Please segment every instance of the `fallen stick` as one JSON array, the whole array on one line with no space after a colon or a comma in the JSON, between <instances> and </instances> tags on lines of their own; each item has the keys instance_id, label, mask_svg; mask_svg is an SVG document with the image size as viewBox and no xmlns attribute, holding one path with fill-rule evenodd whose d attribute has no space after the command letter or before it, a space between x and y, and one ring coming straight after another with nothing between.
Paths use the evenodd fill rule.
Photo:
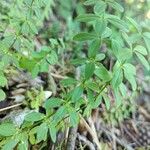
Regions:
<instances>
[{"instance_id":1,"label":"fallen stick","mask_svg":"<svg viewBox=\"0 0 150 150\"><path fill-rule=\"evenodd\" d=\"M66 147L66 150L74 150L75 149L75 145L77 136L77 127L71 127L69 130L69 134Z\"/></svg>"},{"instance_id":2,"label":"fallen stick","mask_svg":"<svg viewBox=\"0 0 150 150\"><path fill-rule=\"evenodd\" d=\"M92 137L93 139L93 140L97 146L98 148L98 150L102 150L100 144L99 140L96 133L94 132L85 120L80 114L81 121L82 119L83 124Z\"/></svg>"},{"instance_id":3,"label":"fallen stick","mask_svg":"<svg viewBox=\"0 0 150 150\"><path fill-rule=\"evenodd\" d=\"M21 103L13 105L0 109L0 112L2 112L13 108L21 106L23 103Z\"/></svg>"},{"instance_id":4,"label":"fallen stick","mask_svg":"<svg viewBox=\"0 0 150 150\"><path fill-rule=\"evenodd\" d=\"M90 150L95 150L95 148L93 144L93 143L90 142L85 136L81 135L78 133L78 139L84 143L85 143L86 147L87 145Z\"/></svg>"}]
</instances>

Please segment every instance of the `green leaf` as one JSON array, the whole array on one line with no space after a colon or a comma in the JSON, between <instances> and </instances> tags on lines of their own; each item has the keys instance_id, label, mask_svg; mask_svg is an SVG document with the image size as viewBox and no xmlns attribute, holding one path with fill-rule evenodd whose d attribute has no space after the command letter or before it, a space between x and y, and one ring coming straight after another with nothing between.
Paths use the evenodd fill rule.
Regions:
<instances>
[{"instance_id":1,"label":"green leaf","mask_svg":"<svg viewBox=\"0 0 150 150\"><path fill-rule=\"evenodd\" d=\"M38 64L36 65L35 65L31 72L32 77L35 78L38 74L40 72L40 68Z\"/></svg>"},{"instance_id":2,"label":"green leaf","mask_svg":"<svg viewBox=\"0 0 150 150\"><path fill-rule=\"evenodd\" d=\"M97 54L95 60L97 61L101 61L105 59L105 54L101 53L102 54Z\"/></svg>"},{"instance_id":3,"label":"green leaf","mask_svg":"<svg viewBox=\"0 0 150 150\"><path fill-rule=\"evenodd\" d=\"M118 59L119 55L119 54L121 50L121 45L117 40L113 39L112 38L111 43L112 50L114 54Z\"/></svg>"},{"instance_id":4,"label":"green leaf","mask_svg":"<svg viewBox=\"0 0 150 150\"><path fill-rule=\"evenodd\" d=\"M123 68L124 72L124 75L127 80L128 80L132 87L132 90L135 91L137 87L136 81L134 76L135 74L135 70L133 69L133 65L131 68L131 64L125 64Z\"/></svg>"},{"instance_id":5,"label":"green leaf","mask_svg":"<svg viewBox=\"0 0 150 150\"><path fill-rule=\"evenodd\" d=\"M42 17L41 10L39 8L35 8L34 10L37 17L38 18L40 19ZM39 0L39 2L40 2L40 1ZM42 1L41 0L41 2L42 2Z\"/></svg>"},{"instance_id":6,"label":"green leaf","mask_svg":"<svg viewBox=\"0 0 150 150\"><path fill-rule=\"evenodd\" d=\"M73 91L72 97L72 101L74 101L74 102L78 100L81 96L83 93L83 87L79 86L77 86Z\"/></svg>"},{"instance_id":7,"label":"green leaf","mask_svg":"<svg viewBox=\"0 0 150 150\"><path fill-rule=\"evenodd\" d=\"M93 63L88 63L87 65L86 63L85 70L85 79L88 80L94 73L95 68L95 64Z\"/></svg>"},{"instance_id":8,"label":"green leaf","mask_svg":"<svg viewBox=\"0 0 150 150\"><path fill-rule=\"evenodd\" d=\"M85 64L85 63L87 59L85 58L79 58L71 60L71 64L76 65L80 65Z\"/></svg>"},{"instance_id":9,"label":"green leaf","mask_svg":"<svg viewBox=\"0 0 150 150\"><path fill-rule=\"evenodd\" d=\"M118 17L114 15L107 15L107 17L108 21L116 27L126 32L128 32L128 27L125 22Z\"/></svg>"},{"instance_id":10,"label":"green leaf","mask_svg":"<svg viewBox=\"0 0 150 150\"><path fill-rule=\"evenodd\" d=\"M32 4L32 0L24 0L24 2L27 6L31 6Z\"/></svg>"},{"instance_id":11,"label":"green leaf","mask_svg":"<svg viewBox=\"0 0 150 150\"><path fill-rule=\"evenodd\" d=\"M16 37L13 33L13 35L11 34L7 36L5 36L5 38L1 41L3 42L2 46L3 44L5 49L6 47L6 49L10 47L13 43L15 41Z\"/></svg>"},{"instance_id":12,"label":"green leaf","mask_svg":"<svg viewBox=\"0 0 150 150\"><path fill-rule=\"evenodd\" d=\"M105 12L106 7L107 7L106 3L102 1L99 1L95 4L94 9L94 13L100 15L104 12Z\"/></svg>"},{"instance_id":13,"label":"green leaf","mask_svg":"<svg viewBox=\"0 0 150 150\"><path fill-rule=\"evenodd\" d=\"M5 100L6 96L6 95L2 89L0 89L0 101L1 101Z\"/></svg>"},{"instance_id":14,"label":"green leaf","mask_svg":"<svg viewBox=\"0 0 150 150\"><path fill-rule=\"evenodd\" d=\"M21 40L23 40L19 37L18 37L15 42L13 46L15 50L16 49L18 52L21 48L21 43L22 45Z\"/></svg>"},{"instance_id":15,"label":"green leaf","mask_svg":"<svg viewBox=\"0 0 150 150\"><path fill-rule=\"evenodd\" d=\"M125 63L123 66L123 67L126 71L128 74L132 74L133 76L136 75L136 69L134 65L133 67L133 65L129 63Z\"/></svg>"},{"instance_id":16,"label":"green leaf","mask_svg":"<svg viewBox=\"0 0 150 150\"><path fill-rule=\"evenodd\" d=\"M121 93L123 97L127 97L127 89L125 85L126 84L121 83L119 87Z\"/></svg>"},{"instance_id":17,"label":"green leaf","mask_svg":"<svg viewBox=\"0 0 150 150\"><path fill-rule=\"evenodd\" d=\"M30 134L29 137L29 141L32 145L36 144L35 134L34 136L34 134Z\"/></svg>"},{"instance_id":18,"label":"green leaf","mask_svg":"<svg viewBox=\"0 0 150 150\"><path fill-rule=\"evenodd\" d=\"M42 120L44 118L44 114L37 112L32 112L30 113L25 116L25 120L28 121L33 122Z\"/></svg>"},{"instance_id":19,"label":"green leaf","mask_svg":"<svg viewBox=\"0 0 150 150\"><path fill-rule=\"evenodd\" d=\"M30 28L28 23L26 22L24 22L21 29L21 32L26 35L29 33Z\"/></svg>"},{"instance_id":20,"label":"green leaf","mask_svg":"<svg viewBox=\"0 0 150 150\"><path fill-rule=\"evenodd\" d=\"M28 22L29 26L31 30L34 34L38 34L38 31L34 23L30 22Z\"/></svg>"},{"instance_id":21,"label":"green leaf","mask_svg":"<svg viewBox=\"0 0 150 150\"><path fill-rule=\"evenodd\" d=\"M137 57L138 57L141 62L145 67L147 70L150 70L150 66L148 62L142 54L136 52Z\"/></svg>"},{"instance_id":22,"label":"green leaf","mask_svg":"<svg viewBox=\"0 0 150 150\"><path fill-rule=\"evenodd\" d=\"M4 69L5 65L3 61L1 61L0 64L0 71Z\"/></svg>"},{"instance_id":23,"label":"green leaf","mask_svg":"<svg viewBox=\"0 0 150 150\"><path fill-rule=\"evenodd\" d=\"M47 110L53 108L55 108L61 106L62 102L63 102L62 99L56 98L51 98L47 100L46 101L44 105L44 106L46 109Z\"/></svg>"},{"instance_id":24,"label":"green leaf","mask_svg":"<svg viewBox=\"0 0 150 150\"><path fill-rule=\"evenodd\" d=\"M104 100L105 104L107 110L109 110L111 105L110 100L107 95L103 94L102 96Z\"/></svg>"},{"instance_id":25,"label":"green leaf","mask_svg":"<svg viewBox=\"0 0 150 150\"><path fill-rule=\"evenodd\" d=\"M131 43L129 38L127 34L124 32L122 32L122 35L124 39L129 46L131 49L132 47L132 43Z\"/></svg>"},{"instance_id":26,"label":"green leaf","mask_svg":"<svg viewBox=\"0 0 150 150\"><path fill-rule=\"evenodd\" d=\"M109 71L101 64L95 69L95 72L94 72L96 76L97 76L105 82L112 80L111 79L111 75Z\"/></svg>"},{"instance_id":27,"label":"green leaf","mask_svg":"<svg viewBox=\"0 0 150 150\"><path fill-rule=\"evenodd\" d=\"M38 143L42 141L46 141L47 137L48 127L46 123L43 123L38 127L37 132L37 141Z\"/></svg>"},{"instance_id":28,"label":"green leaf","mask_svg":"<svg viewBox=\"0 0 150 150\"><path fill-rule=\"evenodd\" d=\"M55 143L56 141L56 132L57 134L56 127L52 124L49 125L49 130L50 136L53 142Z\"/></svg>"},{"instance_id":29,"label":"green leaf","mask_svg":"<svg viewBox=\"0 0 150 150\"><path fill-rule=\"evenodd\" d=\"M3 87L7 85L7 80L4 76L0 76L0 86Z\"/></svg>"},{"instance_id":30,"label":"green leaf","mask_svg":"<svg viewBox=\"0 0 150 150\"><path fill-rule=\"evenodd\" d=\"M57 63L58 62L58 58L56 52L55 51L51 51L50 54L47 55L46 60L47 60L49 64L53 65Z\"/></svg>"},{"instance_id":31,"label":"green leaf","mask_svg":"<svg viewBox=\"0 0 150 150\"><path fill-rule=\"evenodd\" d=\"M1 150L13 150L17 144L18 142L18 141L14 139L10 139L10 140L6 142L6 143L2 148Z\"/></svg>"},{"instance_id":32,"label":"green leaf","mask_svg":"<svg viewBox=\"0 0 150 150\"><path fill-rule=\"evenodd\" d=\"M51 49L50 48L46 46L41 46L43 47L39 50L41 51L34 51L32 52L32 56L34 59L41 60L41 59L46 57L47 54L51 52Z\"/></svg>"},{"instance_id":33,"label":"green leaf","mask_svg":"<svg viewBox=\"0 0 150 150\"><path fill-rule=\"evenodd\" d=\"M64 79L59 82L65 87L71 86L77 83L77 80L73 78L68 77L67 79Z\"/></svg>"},{"instance_id":34,"label":"green leaf","mask_svg":"<svg viewBox=\"0 0 150 150\"><path fill-rule=\"evenodd\" d=\"M123 72L121 68L118 68L118 69L114 71L114 74L111 82L114 89L118 88L121 83L122 83L123 79Z\"/></svg>"},{"instance_id":35,"label":"green leaf","mask_svg":"<svg viewBox=\"0 0 150 150\"><path fill-rule=\"evenodd\" d=\"M79 121L79 117L77 112L73 110L69 112L70 118L70 122L73 127L76 127L78 125Z\"/></svg>"},{"instance_id":36,"label":"green leaf","mask_svg":"<svg viewBox=\"0 0 150 150\"><path fill-rule=\"evenodd\" d=\"M150 39L150 32L144 32L143 35L145 37L149 39Z\"/></svg>"},{"instance_id":37,"label":"green leaf","mask_svg":"<svg viewBox=\"0 0 150 150\"><path fill-rule=\"evenodd\" d=\"M83 22L87 22L94 21L100 19L100 16L99 16L95 14L81 14L83 15L79 15L76 19L78 21Z\"/></svg>"},{"instance_id":38,"label":"green leaf","mask_svg":"<svg viewBox=\"0 0 150 150\"><path fill-rule=\"evenodd\" d=\"M140 41L141 41L141 35L140 34L136 32L136 33L131 34L129 38L130 42L131 43L133 44L131 45L136 44ZM128 33L128 35L129 35L129 34Z\"/></svg>"},{"instance_id":39,"label":"green leaf","mask_svg":"<svg viewBox=\"0 0 150 150\"><path fill-rule=\"evenodd\" d=\"M110 6L111 7L118 11L123 12L124 10L124 8L118 3L114 1L109 1L107 2Z\"/></svg>"},{"instance_id":40,"label":"green leaf","mask_svg":"<svg viewBox=\"0 0 150 150\"><path fill-rule=\"evenodd\" d=\"M123 61L131 59L133 54L132 51L132 49L124 48L122 48L119 52L117 56L117 58L121 61Z\"/></svg>"},{"instance_id":41,"label":"green leaf","mask_svg":"<svg viewBox=\"0 0 150 150\"><path fill-rule=\"evenodd\" d=\"M110 28L106 27L106 28L102 35L102 38L107 38L111 36L112 34L112 30Z\"/></svg>"},{"instance_id":42,"label":"green leaf","mask_svg":"<svg viewBox=\"0 0 150 150\"><path fill-rule=\"evenodd\" d=\"M96 40L92 41L92 43L91 43L89 48L88 51L88 55L91 59L92 56L94 58L97 54L97 53L100 48L101 40L99 39L94 39Z\"/></svg>"},{"instance_id":43,"label":"green leaf","mask_svg":"<svg viewBox=\"0 0 150 150\"><path fill-rule=\"evenodd\" d=\"M137 84L134 76L125 74L126 79L129 81L132 87L132 89L134 92L137 88Z\"/></svg>"},{"instance_id":44,"label":"green leaf","mask_svg":"<svg viewBox=\"0 0 150 150\"><path fill-rule=\"evenodd\" d=\"M28 150L28 142L20 141L22 142L18 144L17 150Z\"/></svg>"},{"instance_id":45,"label":"green leaf","mask_svg":"<svg viewBox=\"0 0 150 150\"><path fill-rule=\"evenodd\" d=\"M150 33L148 32L144 32L143 34L143 38L147 48L149 51L150 53L150 45L149 47L150 39Z\"/></svg>"},{"instance_id":46,"label":"green leaf","mask_svg":"<svg viewBox=\"0 0 150 150\"><path fill-rule=\"evenodd\" d=\"M92 105L92 108L95 109L96 108L101 104L102 100L102 96L103 95L99 94L96 99Z\"/></svg>"},{"instance_id":47,"label":"green leaf","mask_svg":"<svg viewBox=\"0 0 150 150\"><path fill-rule=\"evenodd\" d=\"M142 31L142 30L135 20L134 21L131 17L127 17L126 15L127 20L134 26L139 33L143 32Z\"/></svg>"},{"instance_id":48,"label":"green leaf","mask_svg":"<svg viewBox=\"0 0 150 150\"><path fill-rule=\"evenodd\" d=\"M74 40L79 41L83 41L96 39L96 35L95 34L83 32L84 33L80 33L74 36L73 39Z\"/></svg>"},{"instance_id":49,"label":"green leaf","mask_svg":"<svg viewBox=\"0 0 150 150\"><path fill-rule=\"evenodd\" d=\"M46 60L42 60L44 61L41 61L40 68L40 72L48 72L49 66L49 65Z\"/></svg>"},{"instance_id":50,"label":"green leaf","mask_svg":"<svg viewBox=\"0 0 150 150\"><path fill-rule=\"evenodd\" d=\"M85 86L90 89L96 92L99 88L99 87L95 82L88 80L89 81L85 82Z\"/></svg>"},{"instance_id":51,"label":"green leaf","mask_svg":"<svg viewBox=\"0 0 150 150\"><path fill-rule=\"evenodd\" d=\"M0 126L0 135L3 136L10 136L16 134L16 128L14 124L8 123L2 123Z\"/></svg>"},{"instance_id":52,"label":"green leaf","mask_svg":"<svg viewBox=\"0 0 150 150\"><path fill-rule=\"evenodd\" d=\"M89 6L89 5L93 5L99 0L88 0L84 2L84 5Z\"/></svg>"},{"instance_id":53,"label":"green leaf","mask_svg":"<svg viewBox=\"0 0 150 150\"><path fill-rule=\"evenodd\" d=\"M121 99L122 101L122 99L118 89L117 87L115 90L114 88L115 101L116 107L119 107L122 103Z\"/></svg>"},{"instance_id":54,"label":"green leaf","mask_svg":"<svg viewBox=\"0 0 150 150\"><path fill-rule=\"evenodd\" d=\"M145 56L148 54L146 48L140 45L137 45L134 49L134 51L138 52Z\"/></svg>"},{"instance_id":55,"label":"green leaf","mask_svg":"<svg viewBox=\"0 0 150 150\"><path fill-rule=\"evenodd\" d=\"M17 150L28 150L29 142L28 144L28 139L29 137L27 132L22 132L17 136L17 140L21 141L18 143Z\"/></svg>"},{"instance_id":56,"label":"green leaf","mask_svg":"<svg viewBox=\"0 0 150 150\"><path fill-rule=\"evenodd\" d=\"M64 118L67 112L67 109L65 105L60 107L59 108L56 112L53 117L54 123L57 123Z\"/></svg>"},{"instance_id":57,"label":"green leaf","mask_svg":"<svg viewBox=\"0 0 150 150\"><path fill-rule=\"evenodd\" d=\"M35 66L37 62L35 60L24 57L22 57L19 61L20 67L24 69L26 69L31 72L32 72L32 71Z\"/></svg>"},{"instance_id":58,"label":"green leaf","mask_svg":"<svg viewBox=\"0 0 150 150\"><path fill-rule=\"evenodd\" d=\"M87 92L87 99L91 106L93 104L94 100L94 94L92 90L88 89L86 90Z\"/></svg>"},{"instance_id":59,"label":"green leaf","mask_svg":"<svg viewBox=\"0 0 150 150\"><path fill-rule=\"evenodd\" d=\"M107 25L107 20L104 18L100 18L102 19L97 20L94 27L96 33L100 36L103 36L101 35L105 32Z\"/></svg>"},{"instance_id":60,"label":"green leaf","mask_svg":"<svg viewBox=\"0 0 150 150\"><path fill-rule=\"evenodd\" d=\"M92 111L91 105L87 105L87 106L84 110L83 116L87 116L86 117L91 115Z\"/></svg>"}]
</instances>

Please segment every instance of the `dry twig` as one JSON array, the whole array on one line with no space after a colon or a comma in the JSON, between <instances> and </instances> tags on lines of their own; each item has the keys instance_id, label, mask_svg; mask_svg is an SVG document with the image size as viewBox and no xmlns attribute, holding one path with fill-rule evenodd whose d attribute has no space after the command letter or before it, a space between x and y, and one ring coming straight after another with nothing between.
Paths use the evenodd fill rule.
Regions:
<instances>
[{"instance_id":1,"label":"dry twig","mask_svg":"<svg viewBox=\"0 0 150 150\"><path fill-rule=\"evenodd\" d=\"M96 133L94 133L96 132L92 130L92 129L81 115L80 114L81 121L82 119L83 124L92 137L93 139L93 140L97 146L99 150L101 150L101 148L99 140Z\"/></svg>"},{"instance_id":2,"label":"dry twig","mask_svg":"<svg viewBox=\"0 0 150 150\"><path fill-rule=\"evenodd\" d=\"M95 150L95 148L93 144L93 143L90 142L85 136L81 135L78 133L78 139L84 143L85 143L86 147L87 145L90 150Z\"/></svg>"},{"instance_id":3,"label":"dry twig","mask_svg":"<svg viewBox=\"0 0 150 150\"><path fill-rule=\"evenodd\" d=\"M146 110L142 107L139 107L139 111L149 122L150 120L150 116Z\"/></svg>"},{"instance_id":4,"label":"dry twig","mask_svg":"<svg viewBox=\"0 0 150 150\"><path fill-rule=\"evenodd\" d=\"M77 134L77 127L71 127L69 130L69 134L67 142L66 150L74 150L75 149L75 145Z\"/></svg>"},{"instance_id":5,"label":"dry twig","mask_svg":"<svg viewBox=\"0 0 150 150\"><path fill-rule=\"evenodd\" d=\"M0 109L0 113L1 112L14 108L21 106L23 103L21 103L13 105Z\"/></svg>"}]
</instances>

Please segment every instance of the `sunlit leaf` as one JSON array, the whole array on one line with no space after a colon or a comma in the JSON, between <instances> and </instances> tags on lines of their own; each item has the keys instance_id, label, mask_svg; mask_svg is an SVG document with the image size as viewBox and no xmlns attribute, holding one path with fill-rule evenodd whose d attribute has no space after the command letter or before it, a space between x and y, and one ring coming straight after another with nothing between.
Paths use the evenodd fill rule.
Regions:
<instances>
[{"instance_id":1,"label":"sunlit leaf","mask_svg":"<svg viewBox=\"0 0 150 150\"><path fill-rule=\"evenodd\" d=\"M87 65L86 63L85 70L85 78L88 79L94 74L95 66L95 64L93 63L88 63Z\"/></svg>"},{"instance_id":2,"label":"sunlit leaf","mask_svg":"<svg viewBox=\"0 0 150 150\"><path fill-rule=\"evenodd\" d=\"M75 19L78 21L83 22L87 22L94 21L100 19L100 16L99 16L95 14L82 14L84 15L80 15Z\"/></svg>"}]
</instances>

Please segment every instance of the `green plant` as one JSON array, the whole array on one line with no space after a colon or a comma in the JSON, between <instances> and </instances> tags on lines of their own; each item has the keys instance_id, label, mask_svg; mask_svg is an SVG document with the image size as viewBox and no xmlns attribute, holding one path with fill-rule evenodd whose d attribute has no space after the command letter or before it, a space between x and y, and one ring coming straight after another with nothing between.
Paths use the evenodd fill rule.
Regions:
<instances>
[{"instance_id":1,"label":"green plant","mask_svg":"<svg viewBox=\"0 0 150 150\"><path fill-rule=\"evenodd\" d=\"M25 69L26 69L31 72L33 77L35 77L38 73L39 72L44 71L48 68L48 64L52 64L56 62L57 61L57 57L55 51L51 50L50 46L45 47L47 46L42 47L42 52L39 48L35 51L35 46L34 40L36 40L36 36L38 33L38 31L42 25L44 18L47 17L50 10L49 8L50 8L53 2L52 0L43 0L39 1L35 0L22 0L18 1L16 0L12 0L14 1L5 2L1 2L1 7L5 9L3 10L2 8L1 12L2 14L0 19L2 23L1 26L0 31L2 32L0 44L0 57L1 61L0 68L1 72L0 76L1 80L0 86L2 87L6 85L7 83L6 79L3 72L4 68L6 68L10 65L14 65L16 68ZM4 91L0 90L1 95L0 100L4 100L5 96Z\"/></svg>"},{"instance_id":2,"label":"green plant","mask_svg":"<svg viewBox=\"0 0 150 150\"><path fill-rule=\"evenodd\" d=\"M39 90L35 89L31 89L31 90L26 92L27 97L26 95L27 100L25 101L27 101L27 105L28 105L33 109L39 110L39 107L42 106L43 101L44 103L45 98L45 94L42 88Z\"/></svg>"},{"instance_id":3,"label":"green plant","mask_svg":"<svg viewBox=\"0 0 150 150\"><path fill-rule=\"evenodd\" d=\"M62 93L57 97L53 97L45 101L43 106L46 110L46 114L34 111L26 115L23 123L20 127L16 126L10 122L2 123L0 126L0 136L1 140L0 144L3 150L14 149L16 146L18 150L27 149L29 144L33 145L38 144L42 141L47 141L49 136L54 143L56 140L58 130L63 130L67 123L69 127L78 125L80 116L86 117L91 115L92 110L104 103L106 110L111 112L114 110L122 111L122 106L126 107L126 103L123 102L127 100L131 101L134 94L137 90L136 73L136 69L135 65L140 61L146 71L150 71L150 66L148 60L150 51L148 44L150 40L150 33L144 29L137 23L132 18L128 17L124 14L124 8L118 3L111 0L100 1L98 0L87 0L84 4L89 7L94 7L93 12L82 14L77 17L78 21L83 22L83 31L74 36L73 40L82 42L81 43L80 49L83 50L86 43L87 50L83 56L79 57L75 55L71 62L73 66L78 66L80 70L80 75L77 80L74 75L61 81L61 85L63 88ZM0 57L2 61L0 69L3 70L3 67L6 67L11 64L18 68L27 70L31 72L33 77L37 76L39 72L47 72L49 65L54 65L58 60L56 52L50 47L54 47L56 41L51 42L53 46L44 46L37 51L34 50L34 37L42 23L45 16L39 16L40 15L39 11L43 12L47 11L45 4L46 0L38 1L23 0L21 1L13 1L17 3L8 7L11 13L4 12L3 18L6 14L6 19L3 23L10 27L4 33L2 41L0 43L1 50ZM7 82L3 73L1 73L0 82L1 87L5 86ZM121 116L121 120L127 117L132 110L128 110L126 114ZM20 13L19 18L15 15L22 7L24 11ZM2 94L1 100L5 98L4 94ZM33 22L38 22L36 27ZM76 41L72 44L78 44ZM48 0L49 4L52 0ZM15 9L11 8L15 5ZM130 86L126 85L130 82ZM11 30L13 32L7 32ZM8 63L8 57L10 61ZM4 93L2 90L0 92Z\"/></svg>"},{"instance_id":4,"label":"green plant","mask_svg":"<svg viewBox=\"0 0 150 150\"><path fill-rule=\"evenodd\" d=\"M135 98L136 98L138 93L137 92L134 92L133 96L132 94L132 98L130 97L131 98L121 99L125 102L121 102L123 103L118 107L113 106L111 109L104 111L103 116L103 118L105 122L114 126L116 126L121 122L125 120L123 119L128 119L130 115L131 114L136 111L137 106L136 108Z\"/></svg>"}]
</instances>

